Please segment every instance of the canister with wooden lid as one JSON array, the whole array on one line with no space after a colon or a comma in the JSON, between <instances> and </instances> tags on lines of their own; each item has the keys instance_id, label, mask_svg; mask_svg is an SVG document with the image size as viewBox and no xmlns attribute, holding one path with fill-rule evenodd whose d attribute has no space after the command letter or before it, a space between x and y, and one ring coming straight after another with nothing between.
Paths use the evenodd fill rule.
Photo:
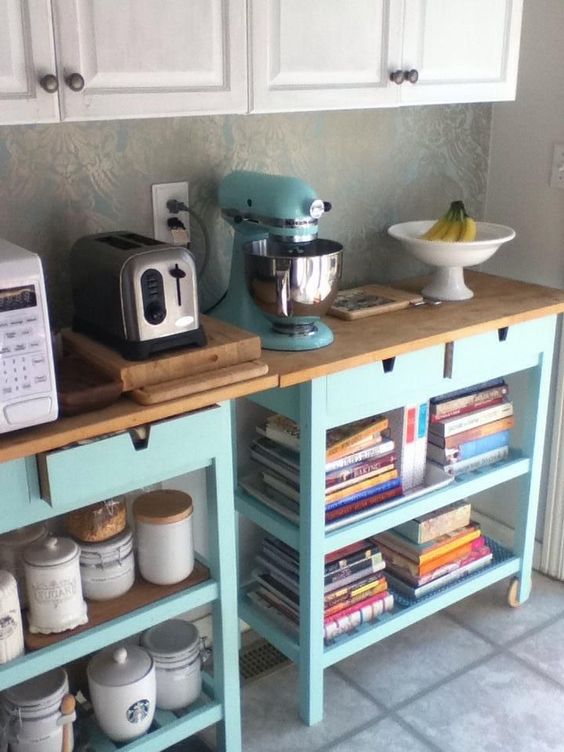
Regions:
<instances>
[{"instance_id":1,"label":"canister with wooden lid","mask_svg":"<svg viewBox=\"0 0 564 752\"><path fill-rule=\"evenodd\" d=\"M177 583L188 577L194 568L194 552L192 522L193 505L191 497L186 493L170 489L147 492L135 499L133 506L133 514L135 521L138 552L137 560L141 574L149 582L162 585Z\"/></svg>"},{"instance_id":2,"label":"canister with wooden lid","mask_svg":"<svg viewBox=\"0 0 564 752\"><path fill-rule=\"evenodd\" d=\"M12 573L5 570L0 570L0 665L24 654L24 646L22 620L16 580Z\"/></svg>"},{"instance_id":3,"label":"canister with wooden lid","mask_svg":"<svg viewBox=\"0 0 564 752\"><path fill-rule=\"evenodd\" d=\"M87 610L82 591L79 562L80 550L78 546L72 539L63 537L49 537L45 540L27 547L24 552L24 562L29 609L28 619L30 632L47 634L61 632L88 623Z\"/></svg>"}]
</instances>

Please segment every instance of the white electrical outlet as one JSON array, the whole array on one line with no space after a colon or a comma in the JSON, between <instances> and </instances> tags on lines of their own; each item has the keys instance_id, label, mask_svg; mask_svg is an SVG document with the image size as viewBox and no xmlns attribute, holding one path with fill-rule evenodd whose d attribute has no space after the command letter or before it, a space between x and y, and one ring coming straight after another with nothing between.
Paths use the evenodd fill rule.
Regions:
<instances>
[{"instance_id":1,"label":"white electrical outlet","mask_svg":"<svg viewBox=\"0 0 564 752\"><path fill-rule=\"evenodd\" d=\"M182 202L189 207L188 192L188 182L182 181L173 183L159 184L152 185L153 222L154 226L154 238L163 242L172 243L172 238L171 231L167 223L169 218L175 216L185 225L189 236L189 214L184 212L174 215L167 209L167 202L172 199Z\"/></svg>"},{"instance_id":2,"label":"white electrical outlet","mask_svg":"<svg viewBox=\"0 0 564 752\"><path fill-rule=\"evenodd\" d=\"M554 188L564 188L564 144L557 144L554 147L550 185Z\"/></svg>"}]
</instances>

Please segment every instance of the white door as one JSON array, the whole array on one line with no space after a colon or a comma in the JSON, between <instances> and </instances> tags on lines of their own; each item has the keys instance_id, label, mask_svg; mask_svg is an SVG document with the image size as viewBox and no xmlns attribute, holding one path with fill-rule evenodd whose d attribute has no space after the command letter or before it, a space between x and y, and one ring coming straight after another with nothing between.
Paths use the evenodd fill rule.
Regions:
<instances>
[{"instance_id":1,"label":"white door","mask_svg":"<svg viewBox=\"0 0 564 752\"><path fill-rule=\"evenodd\" d=\"M515 98L523 0L405 0L403 63L405 70L415 69L418 73L418 81L415 85L403 84L399 86L402 104L461 102L506 100Z\"/></svg>"},{"instance_id":2,"label":"white door","mask_svg":"<svg viewBox=\"0 0 564 752\"><path fill-rule=\"evenodd\" d=\"M400 87L389 85L389 73L399 67L401 59L401 25L403 0L257 0L250 1L251 58L251 112L260 112L362 108L397 105Z\"/></svg>"},{"instance_id":3,"label":"white door","mask_svg":"<svg viewBox=\"0 0 564 752\"><path fill-rule=\"evenodd\" d=\"M54 20L61 88L61 119L74 120L236 112L245 112L247 98L245 0L90 0L54 0Z\"/></svg>"},{"instance_id":4,"label":"white door","mask_svg":"<svg viewBox=\"0 0 564 752\"><path fill-rule=\"evenodd\" d=\"M0 0L0 124L43 122L52 122L59 120L57 85L50 0Z\"/></svg>"}]
</instances>

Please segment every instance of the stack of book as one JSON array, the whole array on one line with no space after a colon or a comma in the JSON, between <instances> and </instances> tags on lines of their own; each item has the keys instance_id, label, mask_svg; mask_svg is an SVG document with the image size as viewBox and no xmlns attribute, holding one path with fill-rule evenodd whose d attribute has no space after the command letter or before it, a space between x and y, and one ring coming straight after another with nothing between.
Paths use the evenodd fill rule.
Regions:
<instances>
[{"instance_id":1,"label":"stack of book","mask_svg":"<svg viewBox=\"0 0 564 752\"><path fill-rule=\"evenodd\" d=\"M370 509L380 503L401 495L402 487L397 466L394 442L389 438L388 417L377 415L327 431L325 475L325 521L329 522ZM299 475L299 427L295 422L281 415L273 415L268 418L264 427L256 427L260 436L251 443L250 456L259 464L260 478L242 479L240 484L248 491L287 516L299 517L300 486Z\"/></svg>"},{"instance_id":2,"label":"stack of book","mask_svg":"<svg viewBox=\"0 0 564 752\"><path fill-rule=\"evenodd\" d=\"M488 382L431 399L427 451L427 458L438 465L446 472L455 476L498 461L508 457L510 430L514 426L513 405L508 398L508 387L504 379L495 379Z\"/></svg>"},{"instance_id":3,"label":"stack of book","mask_svg":"<svg viewBox=\"0 0 564 752\"><path fill-rule=\"evenodd\" d=\"M477 523L470 521L471 508L469 502L460 502L424 516L377 535L375 539L386 562L386 571L390 587L400 593L414 599L427 595L477 570L491 562L493 555Z\"/></svg>"},{"instance_id":4,"label":"stack of book","mask_svg":"<svg viewBox=\"0 0 564 752\"><path fill-rule=\"evenodd\" d=\"M325 558L324 587L324 617L323 634L325 642L352 631L362 624L373 620L393 607L393 596L389 593L387 581L384 573L385 562L375 541L363 540L328 554ZM256 558L256 568L254 572L256 587L249 591L249 598L261 609L292 632L297 632L299 625L299 554L293 549L272 536L267 536L263 539L261 551Z\"/></svg>"}]
</instances>

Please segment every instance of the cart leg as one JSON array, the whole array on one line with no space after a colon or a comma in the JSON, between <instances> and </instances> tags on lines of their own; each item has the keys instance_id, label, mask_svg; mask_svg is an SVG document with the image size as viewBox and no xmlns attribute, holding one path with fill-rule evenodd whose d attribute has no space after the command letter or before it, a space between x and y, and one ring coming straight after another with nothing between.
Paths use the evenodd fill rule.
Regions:
<instances>
[{"instance_id":1,"label":"cart leg","mask_svg":"<svg viewBox=\"0 0 564 752\"><path fill-rule=\"evenodd\" d=\"M530 577L527 588L524 587L522 582L518 577L514 577L510 582L507 592L507 600L509 607L516 608L522 605L529 597L531 589L530 582Z\"/></svg>"}]
</instances>

